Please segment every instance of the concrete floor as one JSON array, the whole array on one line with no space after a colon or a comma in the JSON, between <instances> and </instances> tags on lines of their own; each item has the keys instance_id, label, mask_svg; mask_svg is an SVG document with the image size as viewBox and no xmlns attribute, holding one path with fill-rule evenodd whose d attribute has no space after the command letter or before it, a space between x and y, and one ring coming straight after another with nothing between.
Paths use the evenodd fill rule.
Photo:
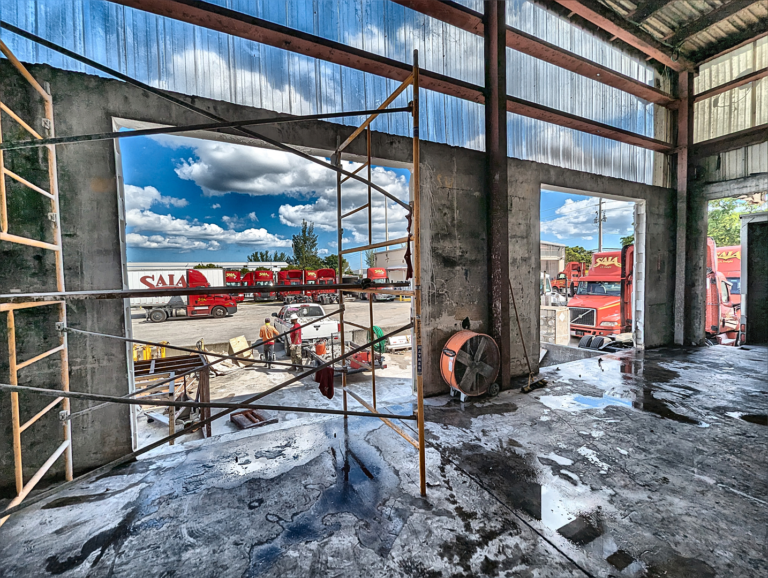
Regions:
<instances>
[{"instance_id":1,"label":"concrete floor","mask_svg":"<svg viewBox=\"0 0 768 578\"><path fill-rule=\"evenodd\" d=\"M59 494L9 520L0 531L0 573L4 576L56 575L73 576L466 576L763 577L768 575L768 421L768 349L711 347L630 352L545 369L550 385L527 396L511 390L494 399L462 404L445 396L428 400L428 497L420 498L415 450L376 419L332 419L196 447L130 464ZM410 405L399 405L391 411L410 413Z\"/></svg>"},{"instance_id":2,"label":"concrete floor","mask_svg":"<svg viewBox=\"0 0 768 578\"><path fill-rule=\"evenodd\" d=\"M148 322L143 311L138 309L132 309L132 325L134 338L149 341L169 341L172 345L193 346L200 338L204 338L206 343L221 343L243 334L250 342L258 339L260 328L266 318L271 316L272 312L279 312L283 302L264 303L245 302L238 304L238 311L233 315L222 319L206 318L174 318L161 323ZM397 328L409 323L411 306L410 302L391 301L376 303L374 307L374 321L377 326ZM345 301L347 320L362 325L369 326L369 302L356 300L349 302ZM326 312L335 311L337 305L324 306Z\"/></svg>"}]
</instances>

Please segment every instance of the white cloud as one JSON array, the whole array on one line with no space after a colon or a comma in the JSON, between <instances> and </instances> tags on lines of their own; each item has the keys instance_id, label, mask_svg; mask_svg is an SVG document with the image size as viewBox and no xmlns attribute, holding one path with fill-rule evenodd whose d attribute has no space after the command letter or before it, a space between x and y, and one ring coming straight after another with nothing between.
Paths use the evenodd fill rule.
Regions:
<instances>
[{"instance_id":1,"label":"white cloud","mask_svg":"<svg viewBox=\"0 0 768 578\"><path fill-rule=\"evenodd\" d=\"M227 225L228 229L232 230L243 227L247 226L249 222L259 222L255 212L251 212L245 217L241 218L236 214L233 216L226 216L222 217L222 221Z\"/></svg>"},{"instance_id":2,"label":"white cloud","mask_svg":"<svg viewBox=\"0 0 768 578\"><path fill-rule=\"evenodd\" d=\"M549 233L559 239L578 238L585 240L592 240L597 231L597 224L594 222L598 208L598 202L596 198L589 197L578 201L566 199L564 204L555 211L556 218L541 221L540 226L541 233ZM603 225L603 234L624 235L633 232L634 203L608 200L602 202L606 220ZM546 215L542 215L542 219L546 219Z\"/></svg>"},{"instance_id":3,"label":"white cloud","mask_svg":"<svg viewBox=\"0 0 768 578\"><path fill-rule=\"evenodd\" d=\"M256 196L285 194L307 200L303 203L289 203L281 205L276 216L284 226L300 227L303 220L314 223L318 230L328 232L337 230L336 195L336 173L331 170L286 152L211 141L182 139L168 135L154 138L169 147L192 146L195 150L195 157L181 161L175 170L179 177L196 183L206 195L222 195L232 192ZM406 204L409 198L409 184L405 177L383 167L373 167L372 181ZM343 186L342 211L346 212L367 202L367 185L351 178ZM344 219L344 230L350 233L355 243L368 243L368 217L366 209ZM406 210L389 199L387 213L390 238L404 237L406 233ZM377 242L385 238L384 195L373 190L373 237ZM343 168L351 173L361 164L344 161ZM229 217L223 221L231 228Z\"/></svg>"},{"instance_id":4,"label":"white cloud","mask_svg":"<svg viewBox=\"0 0 768 578\"><path fill-rule=\"evenodd\" d=\"M224 244L232 244L252 247L275 248L291 248L291 241L268 232L265 228L249 228L239 231L234 226L225 229L214 223L203 223L176 218L171 215L162 215L149 210L132 209L126 212L126 225L132 229L127 236L128 245L132 247L152 249L174 249L185 251L202 249L217 250ZM236 225L237 215L233 218L224 217Z\"/></svg>"},{"instance_id":5,"label":"white cloud","mask_svg":"<svg viewBox=\"0 0 768 578\"><path fill-rule=\"evenodd\" d=\"M128 247L151 249L173 249L183 253L195 250L206 250L215 251L221 248L220 242L212 241L207 242L194 240L182 236L166 237L159 235L153 235L149 236L133 233L129 233L126 237Z\"/></svg>"},{"instance_id":6,"label":"white cloud","mask_svg":"<svg viewBox=\"0 0 768 578\"><path fill-rule=\"evenodd\" d=\"M324 256L329 254L329 250L324 248L318 250L318 255L323 256Z\"/></svg>"},{"instance_id":7,"label":"white cloud","mask_svg":"<svg viewBox=\"0 0 768 578\"><path fill-rule=\"evenodd\" d=\"M221 208L221 205L217 203L216 203L211 206L212 209L217 209Z\"/></svg>"},{"instance_id":8,"label":"white cloud","mask_svg":"<svg viewBox=\"0 0 768 578\"><path fill-rule=\"evenodd\" d=\"M162 195L156 188L152 186L140 187L132 185L125 185L124 189L125 193L125 203L126 211L137 209L149 209L155 204L167 206L184 207L188 205L188 201L186 199L167 196Z\"/></svg>"}]
</instances>

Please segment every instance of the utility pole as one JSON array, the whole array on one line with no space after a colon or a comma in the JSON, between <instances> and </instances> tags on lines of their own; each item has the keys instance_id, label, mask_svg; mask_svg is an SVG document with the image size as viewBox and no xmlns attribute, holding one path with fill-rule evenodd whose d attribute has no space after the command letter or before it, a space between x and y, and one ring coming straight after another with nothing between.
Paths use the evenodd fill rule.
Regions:
<instances>
[{"instance_id":1,"label":"utility pole","mask_svg":"<svg viewBox=\"0 0 768 578\"><path fill-rule=\"evenodd\" d=\"M599 198L599 202L598 209L594 222L598 224L598 252L602 252L603 248L602 244L603 234L603 223L606 222L606 217L603 212L602 207L602 198Z\"/></svg>"}]
</instances>

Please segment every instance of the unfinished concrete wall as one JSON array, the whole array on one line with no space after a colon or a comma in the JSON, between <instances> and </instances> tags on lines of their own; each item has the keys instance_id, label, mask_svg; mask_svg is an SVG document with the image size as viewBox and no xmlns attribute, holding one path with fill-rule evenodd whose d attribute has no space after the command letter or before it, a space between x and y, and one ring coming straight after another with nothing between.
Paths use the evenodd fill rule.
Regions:
<instances>
[{"instance_id":1,"label":"unfinished concrete wall","mask_svg":"<svg viewBox=\"0 0 768 578\"><path fill-rule=\"evenodd\" d=\"M529 353L533 351L532 362L537 365L539 346L539 283L540 189L549 186L590 193L623 197L627 200L645 200L647 213L645 303L645 346L649 348L672 343L674 326L674 268L676 211L673 190L531 162L510 159L508 163L510 238L510 278L515 292L522 327ZM527 373L516 324L512 322L512 375L522 375Z\"/></svg>"},{"instance_id":2,"label":"unfinished concrete wall","mask_svg":"<svg viewBox=\"0 0 768 578\"><path fill-rule=\"evenodd\" d=\"M115 183L115 169L111 142L57 148L58 154L65 283L67 290L122 289ZM69 361L72 390L117 395L124 395L128 389L125 346L121 342L80 336L69 336ZM75 472L81 472L132 451L127 406L112 406L73 421L73 447ZM56 291L55 268L53 252L0 241L0 293ZM55 103L56 130L61 135L111 130L111 120L89 106L89 95L75 88L74 78L64 81L49 68L34 68L34 75L41 81L50 80ZM10 233L53 242L47 214L51 204L43 197L7 178ZM26 360L58 344L55 328L56 307L17 312L17 360ZM78 301L68 306L68 323L72 327L122 336L124 326L122 303L118 301ZM4 59L0 64L2 99L38 132L44 135L42 100ZM58 411L52 411L22 434L25 481L38 469L62 440ZM39 186L48 189L46 154L36 149L4 153L6 166ZM9 394L0 394L0 489L11 491L14 477ZM52 356L19 372L19 385L60 388L58 356ZM25 421L50 402L50 398L20 394L21 422ZM7 315L0 316L0 380L8 381ZM3 140L26 140L31 137L3 113ZM62 477L63 458L50 471L49 477ZM84 408L87 404L76 402L71 405L74 412Z\"/></svg>"}]
</instances>

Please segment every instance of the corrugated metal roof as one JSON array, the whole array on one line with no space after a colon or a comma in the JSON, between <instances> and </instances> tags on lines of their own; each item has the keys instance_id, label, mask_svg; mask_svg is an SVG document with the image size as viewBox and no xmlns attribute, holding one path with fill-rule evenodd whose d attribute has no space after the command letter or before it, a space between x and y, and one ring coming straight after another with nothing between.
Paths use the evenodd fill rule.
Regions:
<instances>
[{"instance_id":1,"label":"corrugated metal roof","mask_svg":"<svg viewBox=\"0 0 768 578\"><path fill-rule=\"evenodd\" d=\"M768 22L768 0L757 0L734 14L694 34L676 45L672 42L675 32L730 2L722 0L673 0L655 12L640 24L641 28L648 32L661 41L670 43L671 48L678 48L684 56L694 57L707 51L728 38L754 28L759 24ZM624 16L632 12L642 2L627 0L601 0L602 3Z\"/></svg>"},{"instance_id":2,"label":"corrugated metal roof","mask_svg":"<svg viewBox=\"0 0 768 578\"><path fill-rule=\"evenodd\" d=\"M0 12L4 20L156 87L291 114L311 114L375 108L399 83L316 59L99 0L0 0ZM483 39L385 0L212 0L217 4L408 63L414 47L419 49L422 67L480 85L484 84ZM508 62L509 93L614 126L661 139L668 139L668 112L618 90L515 52ZM659 168L651 151L508 113L509 156L646 183L658 182ZM654 83L654 72L643 59L636 59L527 0L508 2L507 18L517 27L644 82ZM422 102L422 139L480 150L484 148L484 106L426 90ZM67 70L94 72L78 63L4 31L1 36L22 61L46 63ZM410 136L410 121L404 113L377 118L371 128L392 134ZM393 104L401 107L411 98L410 89ZM362 118L339 121L357 125ZM463 2L478 8L477 2Z\"/></svg>"}]
</instances>

